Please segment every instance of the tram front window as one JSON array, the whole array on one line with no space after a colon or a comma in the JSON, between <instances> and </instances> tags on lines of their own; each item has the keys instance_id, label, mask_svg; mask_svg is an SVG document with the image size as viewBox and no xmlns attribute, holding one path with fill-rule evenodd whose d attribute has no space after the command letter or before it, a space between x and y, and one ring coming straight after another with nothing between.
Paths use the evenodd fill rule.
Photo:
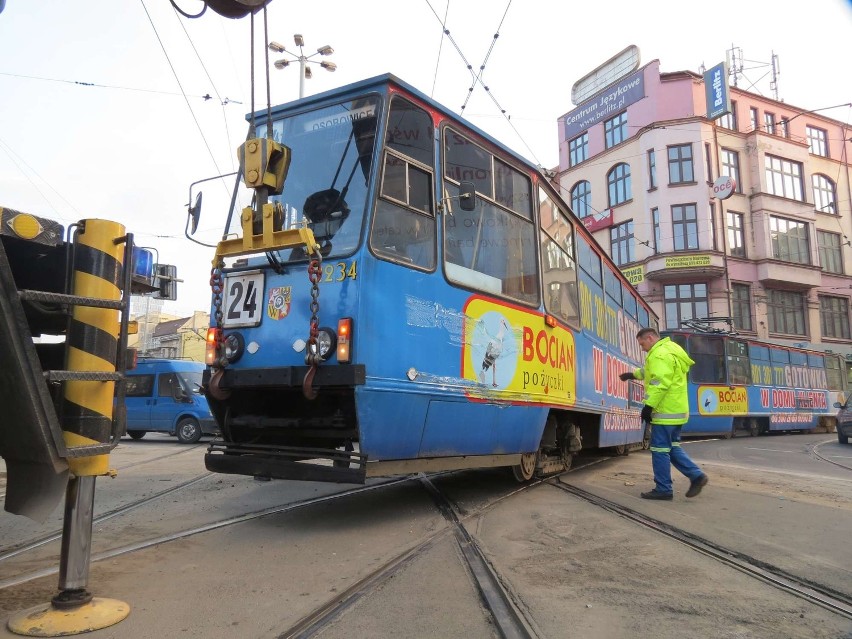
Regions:
<instances>
[{"instance_id":1,"label":"tram front window","mask_svg":"<svg viewBox=\"0 0 852 639\"><path fill-rule=\"evenodd\" d=\"M307 222L326 257L345 257L358 247L364 217L375 142L379 99L376 95L362 98L273 121L273 139L291 149L291 162L282 194L270 197L271 201L280 203L284 210L282 229L296 228ZM304 249L297 248L280 251L278 257L282 261L305 259ZM258 138L266 135L265 127L258 127Z\"/></svg>"},{"instance_id":2,"label":"tram front window","mask_svg":"<svg viewBox=\"0 0 852 639\"><path fill-rule=\"evenodd\" d=\"M725 349L723 340L717 337L693 336L688 339L688 353L695 363L690 370L690 379L695 383L725 383L726 379L725 362Z\"/></svg>"}]
</instances>

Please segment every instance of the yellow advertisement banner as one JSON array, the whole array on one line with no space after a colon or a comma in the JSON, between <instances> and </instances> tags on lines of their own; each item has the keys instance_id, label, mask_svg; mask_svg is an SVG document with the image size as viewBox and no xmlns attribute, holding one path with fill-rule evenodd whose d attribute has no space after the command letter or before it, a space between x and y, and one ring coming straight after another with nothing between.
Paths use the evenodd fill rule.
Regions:
<instances>
[{"instance_id":1,"label":"yellow advertisement banner","mask_svg":"<svg viewBox=\"0 0 852 639\"><path fill-rule=\"evenodd\" d=\"M622 273L628 280L634 286L639 284L645 280L644 271L644 266L640 265L640 266L633 267L621 270Z\"/></svg>"},{"instance_id":2,"label":"yellow advertisement banner","mask_svg":"<svg viewBox=\"0 0 852 639\"><path fill-rule=\"evenodd\" d=\"M670 256L665 258L665 268L684 268L706 266L710 266L711 262L711 259L709 255L685 255L681 256Z\"/></svg>"},{"instance_id":3,"label":"yellow advertisement banner","mask_svg":"<svg viewBox=\"0 0 852 639\"><path fill-rule=\"evenodd\" d=\"M474 296L465 307L465 334L462 363L462 378L473 382L467 391L469 396L483 398L503 397L508 400L533 401L571 406L576 402L576 358L574 338L571 332L558 326L552 328L546 325L543 317L513 306L499 304Z\"/></svg>"},{"instance_id":4,"label":"yellow advertisement banner","mask_svg":"<svg viewBox=\"0 0 852 639\"><path fill-rule=\"evenodd\" d=\"M698 411L700 415L748 415L748 400L746 388L740 387L698 386L697 396Z\"/></svg>"}]
</instances>

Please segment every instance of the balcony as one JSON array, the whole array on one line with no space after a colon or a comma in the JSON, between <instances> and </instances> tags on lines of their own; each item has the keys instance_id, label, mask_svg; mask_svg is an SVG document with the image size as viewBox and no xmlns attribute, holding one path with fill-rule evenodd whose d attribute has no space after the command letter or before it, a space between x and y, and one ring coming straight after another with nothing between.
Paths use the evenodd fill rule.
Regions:
<instances>
[{"instance_id":1,"label":"balcony","mask_svg":"<svg viewBox=\"0 0 852 639\"><path fill-rule=\"evenodd\" d=\"M802 264L772 260L759 260L757 264L757 279L765 286L782 288L790 290L807 290L821 285L822 275L821 267L808 264Z\"/></svg>"},{"instance_id":2,"label":"balcony","mask_svg":"<svg viewBox=\"0 0 852 639\"><path fill-rule=\"evenodd\" d=\"M645 278L661 282L674 282L699 279L707 280L725 277L724 257L721 253L694 251L689 252L668 253L653 256L646 264L645 273Z\"/></svg>"}]
</instances>

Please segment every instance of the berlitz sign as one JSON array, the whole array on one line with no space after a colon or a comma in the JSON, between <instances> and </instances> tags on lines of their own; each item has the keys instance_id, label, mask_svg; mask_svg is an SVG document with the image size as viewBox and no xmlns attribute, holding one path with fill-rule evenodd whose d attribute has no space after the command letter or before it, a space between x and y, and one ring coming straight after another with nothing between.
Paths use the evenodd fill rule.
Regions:
<instances>
[{"instance_id":1,"label":"berlitz sign","mask_svg":"<svg viewBox=\"0 0 852 639\"><path fill-rule=\"evenodd\" d=\"M736 190L736 182L733 178L726 176L720 176L713 182L713 197L722 200L728 199Z\"/></svg>"}]
</instances>

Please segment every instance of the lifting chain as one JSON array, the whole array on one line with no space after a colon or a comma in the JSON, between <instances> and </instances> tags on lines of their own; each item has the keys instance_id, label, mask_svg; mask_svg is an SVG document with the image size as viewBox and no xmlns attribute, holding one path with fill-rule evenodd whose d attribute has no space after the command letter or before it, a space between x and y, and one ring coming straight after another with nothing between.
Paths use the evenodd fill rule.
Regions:
<instances>
[{"instance_id":1,"label":"lifting chain","mask_svg":"<svg viewBox=\"0 0 852 639\"><path fill-rule=\"evenodd\" d=\"M215 328L219 329L215 333L217 356L222 353L223 341L224 339L222 330L223 316L222 306L223 296L223 281L222 270L224 267L224 260L220 259L218 263L211 269L210 284L213 297L212 303L213 307L213 317L214 323L211 323L211 328Z\"/></svg>"},{"instance_id":2,"label":"lifting chain","mask_svg":"<svg viewBox=\"0 0 852 639\"><path fill-rule=\"evenodd\" d=\"M308 264L308 276L311 283L311 298L310 307L311 313L309 333L306 348L305 363L310 367L303 381L303 394L306 399L315 399L318 393L313 389L312 384L318 365L322 360L318 343L319 325L318 315L319 311L319 284L322 274L322 256L318 246L315 246L315 257L312 257Z\"/></svg>"}]
</instances>

